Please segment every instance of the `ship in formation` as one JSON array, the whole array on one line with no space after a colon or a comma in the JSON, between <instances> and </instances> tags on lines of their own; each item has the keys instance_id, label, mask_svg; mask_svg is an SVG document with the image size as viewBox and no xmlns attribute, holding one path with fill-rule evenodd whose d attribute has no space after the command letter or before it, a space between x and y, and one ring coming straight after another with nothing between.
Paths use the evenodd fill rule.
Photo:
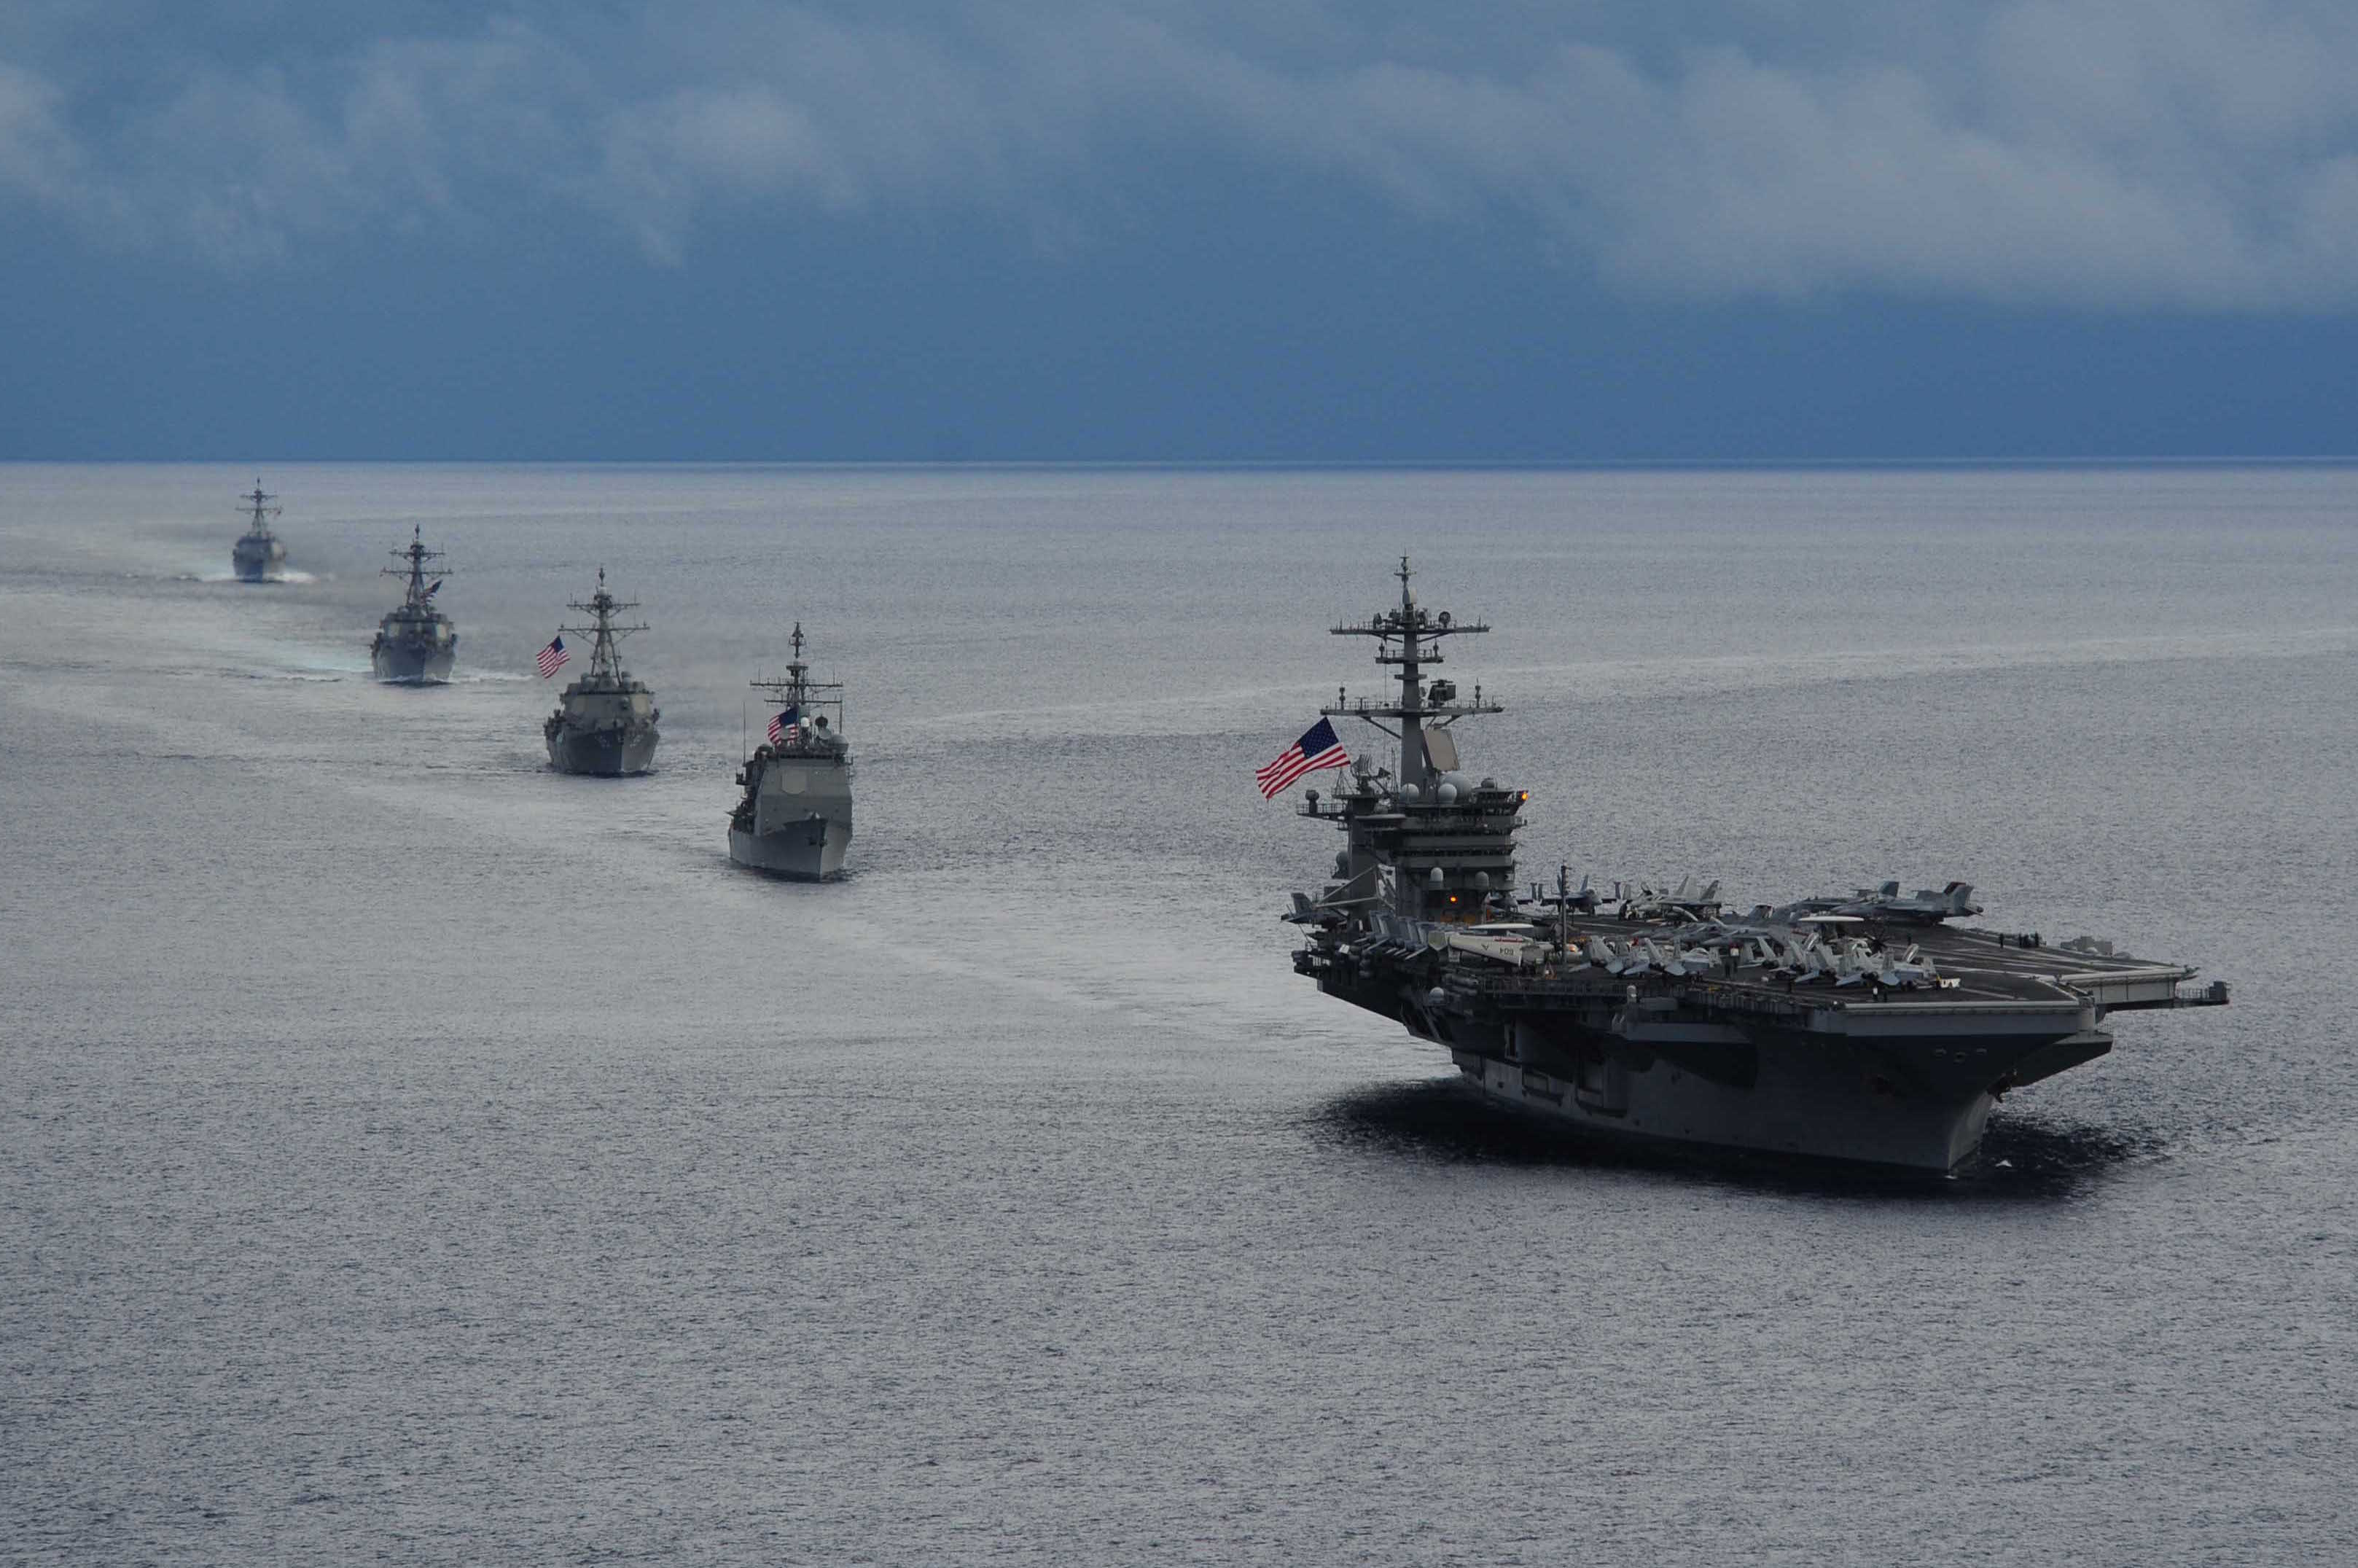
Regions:
<instances>
[{"instance_id":1,"label":"ship in formation","mask_svg":"<svg viewBox=\"0 0 2358 1568\"><path fill-rule=\"evenodd\" d=\"M1340 828L1345 844L1321 892L1294 894L1288 918L1303 931L1293 966L1325 993L1390 1019L1447 1051L1466 1079L1491 1098L1599 1138L1951 1173L1974 1160L1993 1103L2007 1092L2093 1060L2112 1049L2111 1013L2226 1003L2224 983L2196 984L2192 968L2138 959L2089 938L2061 944L1959 924L1983 912L1963 881L1904 896L1897 884L1736 912L1711 885L1573 887L1566 873L1518 897L1516 839L1530 793L1468 773L1457 749L1457 725L1503 708L1434 675L1446 639L1489 630L1419 605L1402 558L1399 605L1332 632L1371 640L1398 692L1322 708L1321 727L1271 767L1284 782L1345 757L1330 720L1362 719L1398 741L1395 766L1359 757L1326 794L1306 789L1301 812Z\"/></svg>"},{"instance_id":2,"label":"ship in formation","mask_svg":"<svg viewBox=\"0 0 2358 1568\"><path fill-rule=\"evenodd\" d=\"M281 514L282 509L275 503L278 498L263 491L258 478L254 491L239 498L249 518L249 527L234 543L233 549L233 572L239 580L249 582L274 581L284 576L287 556L284 543L270 527L268 520Z\"/></svg>"},{"instance_id":3,"label":"ship in formation","mask_svg":"<svg viewBox=\"0 0 2358 1568\"><path fill-rule=\"evenodd\" d=\"M404 601L384 616L371 647L372 667L380 681L407 684L447 683L453 669L458 638L453 623L433 600L449 573L438 567L429 573L428 564L441 560L444 552L424 546L419 526L414 524L412 544L391 552L397 567L384 568L384 574L405 580Z\"/></svg>"},{"instance_id":4,"label":"ship in formation","mask_svg":"<svg viewBox=\"0 0 2358 1568\"><path fill-rule=\"evenodd\" d=\"M730 815L728 831L729 852L733 862L781 877L804 881L828 881L839 876L853 833L851 751L841 731L841 683L813 681L804 656L806 638L797 622L790 637L792 656L783 678L756 678L751 686L767 698L766 741L753 750L735 780L742 792Z\"/></svg>"},{"instance_id":5,"label":"ship in formation","mask_svg":"<svg viewBox=\"0 0 2358 1568\"><path fill-rule=\"evenodd\" d=\"M617 645L622 637L650 629L644 623L618 625L615 615L637 608L636 601L620 601L609 592L601 566L596 589L589 601L571 601L568 607L588 614L589 626L562 626L538 657L544 677L553 676L570 654L563 641L567 632L591 639L589 669L562 691L557 708L545 721L544 731L551 766L560 772L611 777L644 773L649 769L659 740L657 709L649 688L621 665Z\"/></svg>"}]
</instances>

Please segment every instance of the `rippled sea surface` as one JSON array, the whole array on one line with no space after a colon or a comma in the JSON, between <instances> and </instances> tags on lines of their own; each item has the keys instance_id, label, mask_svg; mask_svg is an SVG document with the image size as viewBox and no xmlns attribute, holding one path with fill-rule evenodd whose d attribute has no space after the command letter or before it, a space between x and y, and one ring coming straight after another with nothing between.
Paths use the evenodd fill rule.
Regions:
<instances>
[{"instance_id":1,"label":"rippled sea surface","mask_svg":"<svg viewBox=\"0 0 2358 1568\"><path fill-rule=\"evenodd\" d=\"M0 1562L2313 1563L2358 1558L2358 469L1461 473L324 467L273 470L296 581L228 580L243 469L0 467ZM1278 912L1332 857L1331 831L1257 798L1251 777L1342 684L1375 688L1364 645L1324 630L1382 604L1404 551L1426 603L1491 621L1446 672L1509 706L1464 740L1469 769L1533 791L1526 873L1721 877L1740 903L1881 881L1974 881L2003 928L2103 935L2232 982L2232 1009L2119 1017L2115 1054L2007 1099L1976 1173L1929 1188L1584 1152L1465 1099L1442 1054L1295 979ZM795 620L848 692L861 815L847 881L796 887L733 871L723 838L754 674L779 668ZM618 783L547 773L532 655L602 563L654 628L625 646L665 710L658 773ZM366 642L396 586L373 573L416 524L449 552L461 679L423 691L368 680Z\"/></svg>"}]
</instances>

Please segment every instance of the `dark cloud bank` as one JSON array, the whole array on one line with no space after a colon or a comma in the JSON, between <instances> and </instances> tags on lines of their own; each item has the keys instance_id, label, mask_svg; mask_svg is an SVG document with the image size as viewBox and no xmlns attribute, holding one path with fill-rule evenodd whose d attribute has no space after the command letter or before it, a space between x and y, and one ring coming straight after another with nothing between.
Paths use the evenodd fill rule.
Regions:
<instances>
[{"instance_id":1,"label":"dark cloud bank","mask_svg":"<svg viewBox=\"0 0 2358 1568\"><path fill-rule=\"evenodd\" d=\"M1498 5L1443 27L1433 7L1374 5L520 5L499 10L245 4L73 5L23 0L0 23L0 318L25 350L0 392L0 454L849 458L1494 458L2190 455L2347 452L2358 265L2358 14L2339 4L2230 0L1882 5Z\"/></svg>"}]
</instances>

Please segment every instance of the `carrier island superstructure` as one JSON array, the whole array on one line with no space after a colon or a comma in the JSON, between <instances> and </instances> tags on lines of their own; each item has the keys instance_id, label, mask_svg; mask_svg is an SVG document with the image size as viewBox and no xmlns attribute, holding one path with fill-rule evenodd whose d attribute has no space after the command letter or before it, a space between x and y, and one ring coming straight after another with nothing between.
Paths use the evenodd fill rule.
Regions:
<instances>
[{"instance_id":1,"label":"carrier island superstructure","mask_svg":"<svg viewBox=\"0 0 2358 1568\"><path fill-rule=\"evenodd\" d=\"M1362 757L1330 792L1306 791L1302 814L1336 824L1346 837L1332 879L1316 897L1297 893L1286 918L1304 929L1294 967L1325 992L1391 1019L1447 1050L1465 1076L1492 1098L1601 1137L1948 1173L1974 1160L1995 1099L2106 1054L2111 1012L2226 1003L2224 983L2196 986L2191 968L2135 959L2092 940L2063 944L1952 924L1980 912L1964 882L1903 897L1896 884L1733 914L1715 887L1572 889L1567 875L1517 897L1516 838L1530 794L1462 772L1455 727L1502 707L1433 676L1447 638L1488 631L1420 606L1403 557L1399 606L1332 632L1371 639L1398 691L1377 701L1338 699L1324 715L1363 719L1398 740L1397 771Z\"/></svg>"},{"instance_id":2,"label":"carrier island superstructure","mask_svg":"<svg viewBox=\"0 0 2358 1568\"><path fill-rule=\"evenodd\" d=\"M829 881L839 875L852 836L852 753L841 732L841 683L813 681L803 655L806 641L798 622L791 633L792 656L784 677L754 679L751 686L768 699L767 741L753 750L736 779L742 793L729 819L729 849L732 861L780 877L802 881Z\"/></svg>"},{"instance_id":3,"label":"carrier island superstructure","mask_svg":"<svg viewBox=\"0 0 2358 1568\"><path fill-rule=\"evenodd\" d=\"M658 743L660 712L646 684L633 677L620 662L618 644L622 637L650 629L644 623L616 623L616 613L638 608L636 601L620 601L607 589L604 568L600 567L595 592L588 601L569 601L568 608L585 612L592 619L588 626L559 626L559 637L568 633L591 638L589 669L563 690L557 708L545 720L544 734L552 768L564 773L613 777L647 772Z\"/></svg>"}]
</instances>

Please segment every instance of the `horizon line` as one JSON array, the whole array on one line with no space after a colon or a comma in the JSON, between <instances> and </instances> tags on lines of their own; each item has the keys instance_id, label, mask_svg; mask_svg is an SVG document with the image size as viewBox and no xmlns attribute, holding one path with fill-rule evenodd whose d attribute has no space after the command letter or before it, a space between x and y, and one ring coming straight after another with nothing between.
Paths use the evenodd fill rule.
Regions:
<instances>
[{"instance_id":1,"label":"horizon line","mask_svg":"<svg viewBox=\"0 0 2358 1568\"><path fill-rule=\"evenodd\" d=\"M444 458L81 458L0 457L0 467L449 467L865 470L1296 471L1608 471L2023 469L2337 467L2358 465L2358 453L2303 455L1778 457L1539 459L1462 458L1354 459L988 459Z\"/></svg>"}]
</instances>

